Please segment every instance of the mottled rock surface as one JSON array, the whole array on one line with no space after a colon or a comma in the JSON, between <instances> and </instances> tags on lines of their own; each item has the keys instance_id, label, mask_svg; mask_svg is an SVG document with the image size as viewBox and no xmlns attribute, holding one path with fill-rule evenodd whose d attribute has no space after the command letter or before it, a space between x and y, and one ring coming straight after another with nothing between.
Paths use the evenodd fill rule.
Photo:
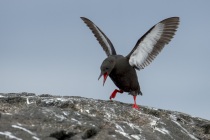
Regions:
<instances>
[{"instance_id":1,"label":"mottled rock surface","mask_svg":"<svg viewBox=\"0 0 210 140\"><path fill-rule=\"evenodd\" d=\"M78 140L82 139L101 140L210 140L210 121L204 119L193 117L183 113L158 109L141 106L141 110L136 110L131 108L132 104L127 104L115 101L111 102L111 101L98 100L80 97L66 96L61 96L41 95L37 96L32 93L24 93L26 92L18 94L16 93L0 94L0 140L5 140L9 139L16 140Z\"/></svg>"}]
</instances>

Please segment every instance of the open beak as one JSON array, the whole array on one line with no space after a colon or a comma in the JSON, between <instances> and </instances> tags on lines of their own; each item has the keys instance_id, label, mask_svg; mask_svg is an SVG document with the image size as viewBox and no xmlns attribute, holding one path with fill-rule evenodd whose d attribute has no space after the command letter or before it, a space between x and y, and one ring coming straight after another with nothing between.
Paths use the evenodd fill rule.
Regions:
<instances>
[{"instance_id":1,"label":"open beak","mask_svg":"<svg viewBox=\"0 0 210 140\"><path fill-rule=\"evenodd\" d=\"M108 75L107 71L106 73L103 74L103 73L100 74L98 80L100 79L102 75L104 76L103 85L103 87L108 76Z\"/></svg>"}]
</instances>

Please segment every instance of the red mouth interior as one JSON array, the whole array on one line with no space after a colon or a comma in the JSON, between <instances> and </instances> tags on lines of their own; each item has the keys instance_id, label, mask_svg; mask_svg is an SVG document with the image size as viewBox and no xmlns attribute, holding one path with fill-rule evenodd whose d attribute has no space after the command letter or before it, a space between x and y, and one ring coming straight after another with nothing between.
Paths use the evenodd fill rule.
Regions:
<instances>
[{"instance_id":1,"label":"red mouth interior","mask_svg":"<svg viewBox=\"0 0 210 140\"><path fill-rule=\"evenodd\" d=\"M104 76L103 74L104 77L103 86L107 78L108 74L107 71L105 74L104 72Z\"/></svg>"}]
</instances>

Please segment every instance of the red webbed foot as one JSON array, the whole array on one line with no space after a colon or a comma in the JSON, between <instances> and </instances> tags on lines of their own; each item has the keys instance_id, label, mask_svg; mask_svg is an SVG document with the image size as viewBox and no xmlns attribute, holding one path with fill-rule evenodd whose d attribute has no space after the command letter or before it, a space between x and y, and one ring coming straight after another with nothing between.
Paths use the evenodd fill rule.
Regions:
<instances>
[{"instance_id":1,"label":"red webbed foot","mask_svg":"<svg viewBox=\"0 0 210 140\"><path fill-rule=\"evenodd\" d=\"M116 97L117 92L122 93L124 92L121 90L117 90L116 88L110 96L110 100L113 100L111 99Z\"/></svg>"},{"instance_id":2,"label":"red webbed foot","mask_svg":"<svg viewBox=\"0 0 210 140\"><path fill-rule=\"evenodd\" d=\"M140 108L137 104L133 104L132 108L137 109L139 110Z\"/></svg>"},{"instance_id":3,"label":"red webbed foot","mask_svg":"<svg viewBox=\"0 0 210 140\"><path fill-rule=\"evenodd\" d=\"M140 108L136 103L136 96L133 96L134 100L134 104L133 104L132 108L140 110Z\"/></svg>"}]
</instances>

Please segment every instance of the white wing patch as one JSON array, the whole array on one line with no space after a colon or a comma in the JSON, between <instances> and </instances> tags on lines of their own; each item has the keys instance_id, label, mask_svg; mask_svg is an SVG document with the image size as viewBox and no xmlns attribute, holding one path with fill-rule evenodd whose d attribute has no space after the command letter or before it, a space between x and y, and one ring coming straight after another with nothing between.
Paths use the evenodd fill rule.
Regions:
<instances>
[{"instance_id":1,"label":"white wing patch","mask_svg":"<svg viewBox=\"0 0 210 140\"><path fill-rule=\"evenodd\" d=\"M95 24L92 25L94 26L96 30L99 34L103 42L104 42L107 47L109 52L111 53L109 54L112 54L112 50L111 47L106 38L101 32Z\"/></svg>"},{"instance_id":2,"label":"white wing patch","mask_svg":"<svg viewBox=\"0 0 210 140\"><path fill-rule=\"evenodd\" d=\"M135 66L140 69L143 67L141 65L146 61L149 55L152 51L154 47L157 42L161 37L161 36L163 33L164 28L164 24L162 23L158 23L145 37L139 44L137 48L131 55L129 60L129 64L132 66Z\"/></svg>"}]
</instances>

